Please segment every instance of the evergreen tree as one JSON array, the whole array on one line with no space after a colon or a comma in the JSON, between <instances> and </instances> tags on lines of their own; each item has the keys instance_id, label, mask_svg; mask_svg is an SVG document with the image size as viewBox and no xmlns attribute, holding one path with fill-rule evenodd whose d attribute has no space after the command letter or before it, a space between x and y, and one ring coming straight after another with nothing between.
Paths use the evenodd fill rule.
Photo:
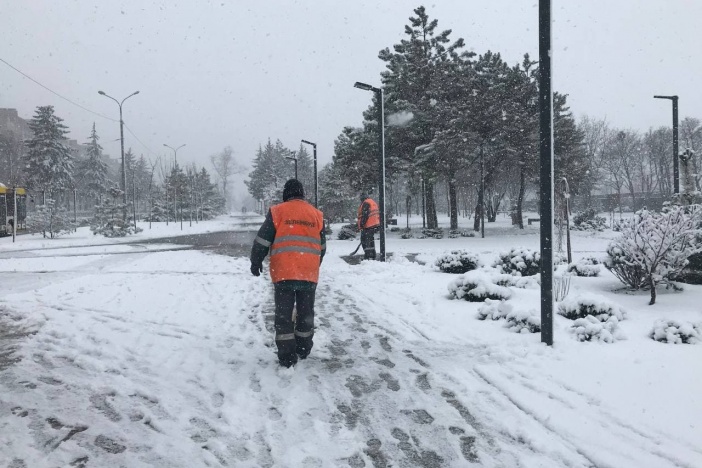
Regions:
<instances>
[{"instance_id":1,"label":"evergreen tree","mask_svg":"<svg viewBox=\"0 0 702 468\"><path fill-rule=\"evenodd\" d=\"M107 190L107 178L108 168L102 154L102 147L98 144L99 137L96 132L95 123L93 123L92 131L87 143L87 158L79 164L81 185L88 197L92 198L96 205L100 204L100 200Z\"/></svg>"},{"instance_id":2,"label":"evergreen tree","mask_svg":"<svg viewBox=\"0 0 702 468\"><path fill-rule=\"evenodd\" d=\"M410 17L410 25L405 25L405 32L408 38L393 46L393 53L387 48L380 51L379 58L386 63L387 70L382 73L382 79L386 92L386 108L390 113L404 111L414 115L410 123L398 129L389 129L389 133L399 134L390 137L393 142L388 149L390 158L403 158L409 161L414 159L416 149L432 143L436 130L434 123L431 117L435 101L432 95L432 87L439 73L439 64L446 61L469 57L469 53L459 54L458 52L464 45L462 38L449 45L451 30L446 30L437 34L436 29L439 22L435 19L430 21L424 7L414 9L415 17ZM437 175L435 159L426 153L419 166L424 176L428 227L435 229L438 225L433 190Z\"/></svg>"},{"instance_id":3,"label":"evergreen tree","mask_svg":"<svg viewBox=\"0 0 702 468\"><path fill-rule=\"evenodd\" d=\"M291 151L283 146L279 139L274 146L269 139L265 147L259 148L253 163L253 169L249 174L249 180L245 181L249 192L255 199L262 200L268 205L282 201L282 190L286 180L292 178L293 174L290 169L290 161L284 158L290 155Z\"/></svg>"},{"instance_id":4,"label":"evergreen tree","mask_svg":"<svg viewBox=\"0 0 702 468\"><path fill-rule=\"evenodd\" d=\"M52 194L71 188L73 184L73 159L66 142L67 127L61 123L64 120L55 115L53 106L38 106L34 116L29 122L29 126L33 133L33 137L25 142L28 150L25 156L25 169L29 188L36 190L43 190L47 192L49 198L55 198Z\"/></svg>"},{"instance_id":5,"label":"evergreen tree","mask_svg":"<svg viewBox=\"0 0 702 468\"><path fill-rule=\"evenodd\" d=\"M355 218L358 205L358 199L357 195L350 186L343 174L343 169L333 162L324 166L319 175L319 205L324 214L325 218L333 222L340 222L346 219L351 221Z\"/></svg>"}]
</instances>

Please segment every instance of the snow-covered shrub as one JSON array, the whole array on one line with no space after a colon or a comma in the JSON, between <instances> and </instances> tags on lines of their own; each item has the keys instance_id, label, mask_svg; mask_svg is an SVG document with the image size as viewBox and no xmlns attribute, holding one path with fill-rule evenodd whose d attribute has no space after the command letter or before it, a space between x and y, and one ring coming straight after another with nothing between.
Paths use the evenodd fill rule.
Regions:
<instances>
[{"instance_id":1,"label":"snow-covered shrub","mask_svg":"<svg viewBox=\"0 0 702 468\"><path fill-rule=\"evenodd\" d=\"M479 267L479 259L475 254L465 251L454 250L437 258L435 264L443 273L453 273L462 274L475 269Z\"/></svg>"},{"instance_id":2,"label":"snow-covered shrub","mask_svg":"<svg viewBox=\"0 0 702 468\"><path fill-rule=\"evenodd\" d=\"M504 300L499 300L485 299L484 303L479 307L477 316L475 317L479 320L485 320L489 319L495 321L505 318L513 309L512 305Z\"/></svg>"},{"instance_id":3,"label":"snow-covered shrub","mask_svg":"<svg viewBox=\"0 0 702 468\"><path fill-rule=\"evenodd\" d=\"M526 248L513 248L508 252L502 252L493 266L500 268L503 273L522 276L530 276L539 273L540 263L540 253Z\"/></svg>"},{"instance_id":4,"label":"snow-covered shrub","mask_svg":"<svg viewBox=\"0 0 702 468\"><path fill-rule=\"evenodd\" d=\"M409 239L414 237L411 231L411 229L407 228L406 229L405 228L400 236L403 239Z\"/></svg>"},{"instance_id":5,"label":"snow-covered shrub","mask_svg":"<svg viewBox=\"0 0 702 468\"><path fill-rule=\"evenodd\" d=\"M702 342L702 324L683 323L676 320L660 320L655 323L652 331L650 332L649 337L657 341L675 344L696 344Z\"/></svg>"},{"instance_id":6,"label":"snow-covered shrub","mask_svg":"<svg viewBox=\"0 0 702 468\"><path fill-rule=\"evenodd\" d=\"M422 230L422 236L418 237L421 239L428 238L442 239L444 235L443 230L440 228L433 229L425 228L423 229Z\"/></svg>"},{"instance_id":7,"label":"snow-covered shrub","mask_svg":"<svg viewBox=\"0 0 702 468\"><path fill-rule=\"evenodd\" d=\"M618 327L619 320L613 316L605 321L601 321L594 317L590 315L583 318L576 319L568 330L573 333L578 341L599 341L609 343L625 338Z\"/></svg>"},{"instance_id":8,"label":"snow-covered shrub","mask_svg":"<svg viewBox=\"0 0 702 468\"><path fill-rule=\"evenodd\" d=\"M504 326L511 331L518 333L536 333L541 331L541 322L540 317L534 309L528 309L530 310L511 311L506 316L506 322Z\"/></svg>"},{"instance_id":9,"label":"snow-covered shrub","mask_svg":"<svg viewBox=\"0 0 702 468\"><path fill-rule=\"evenodd\" d=\"M400 230L400 228L396 226L394 226L390 228L390 232L399 232Z\"/></svg>"},{"instance_id":10,"label":"snow-covered shrub","mask_svg":"<svg viewBox=\"0 0 702 468\"><path fill-rule=\"evenodd\" d=\"M41 233L43 237L56 238L63 234L68 233L74 230L75 226L73 222L70 218L70 215L64 207L57 207L54 199L47 199L46 204L38 206L34 212L28 214L26 220L27 231L31 233Z\"/></svg>"},{"instance_id":11,"label":"snow-covered shrub","mask_svg":"<svg viewBox=\"0 0 702 468\"><path fill-rule=\"evenodd\" d=\"M621 320L625 318L625 311L617 305L600 296L590 294L587 296L580 296L566 299L559 303L557 307L557 313L571 320L575 320L591 316L602 322L607 321L611 316Z\"/></svg>"},{"instance_id":12,"label":"snow-covered shrub","mask_svg":"<svg viewBox=\"0 0 702 468\"><path fill-rule=\"evenodd\" d=\"M587 257L582 259L577 262L570 263L567 268L567 272L571 273L575 273L578 277L595 277L599 275L600 269L599 260L594 257Z\"/></svg>"},{"instance_id":13,"label":"snow-covered shrub","mask_svg":"<svg viewBox=\"0 0 702 468\"><path fill-rule=\"evenodd\" d=\"M462 299L472 302L482 302L486 299L498 300L503 299L509 299L511 296L511 292L508 288L494 284L488 276L484 274L469 274L460 276L450 283L448 287L451 298Z\"/></svg>"},{"instance_id":14,"label":"snow-covered shrub","mask_svg":"<svg viewBox=\"0 0 702 468\"><path fill-rule=\"evenodd\" d=\"M646 210L640 210L635 213L634 218L622 223L620 237L612 242L607 249L608 257L605 261L605 266L624 283L636 290L646 286L651 292L650 304L654 304L656 299L656 285L660 283L670 284L673 278L681 272L688 262L688 257L702 250L702 244L697 240L701 233L699 225L702 221L702 208L697 209L672 205L660 214Z\"/></svg>"},{"instance_id":15,"label":"snow-covered shrub","mask_svg":"<svg viewBox=\"0 0 702 468\"><path fill-rule=\"evenodd\" d=\"M492 282L500 286L509 287L515 287L521 289L540 289L540 276L539 274L531 276L525 277L514 276L509 274L504 274L496 273L490 275Z\"/></svg>"},{"instance_id":16,"label":"snow-covered shrub","mask_svg":"<svg viewBox=\"0 0 702 468\"><path fill-rule=\"evenodd\" d=\"M570 230L581 231L603 231L606 227L606 218L597 215L594 209L591 208L575 215L573 219L573 223Z\"/></svg>"},{"instance_id":17,"label":"snow-covered shrub","mask_svg":"<svg viewBox=\"0 0 702 468\"><path fill-rule=\"evenodd\" d=\"M346 224L341 227L337 235L337 239L340 240L354 239L356 236L356 224Z\"/></svg>"},{"instance_id":18,"label":"snow-covered shrub","mask_svg":"<svg viewBox=\"0 0 702 468\"><path fill-rule=\"evenodd\" d=\"M460 236L463 237L467 237L471 238L476 236L475 232L466 230L462 231L460 231Z\"/></svg>"}]
</instances>

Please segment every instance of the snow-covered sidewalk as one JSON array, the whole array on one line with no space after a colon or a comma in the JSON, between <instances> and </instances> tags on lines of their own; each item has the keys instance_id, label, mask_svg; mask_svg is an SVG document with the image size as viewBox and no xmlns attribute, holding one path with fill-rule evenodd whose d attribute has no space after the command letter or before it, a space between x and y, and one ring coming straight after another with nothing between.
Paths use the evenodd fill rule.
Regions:
<instances>
[{"instance_id":1,"label":"snow-covered sidewalk","mask_svg":"<svg viewBox=\"0 0 702 468\"><path fill-rule=\"evenodd\" d=\"M566 331L565 319L556 316L556 345L551 349L539 343L539 335L511 333L497 323L476 321L477 304L448 299L446 286L453 277L405 259L402 254L422 252L424 261L458 246L488 257L518 239L470 239L388 241L389 250L396 253L387 263L367 262L351 267L339 257L356 247L352 243L330 239L317 294L317 327L312 355L292 370L279 369L275 360L272 323L272 288L268 276L251 277L248 260L192 250L119 252L120 245L95 255L52 257L38 249L41 258L4 258L5 270L36 274L36 283L0 295L0 318L8 331L0 356L0 466L251 467L445 467L702 467L700 345L674 346L655 342L645 337L657 315L700 319L701 287L688 287L684 293L661 294L659 308L648 308L644 295L617 296L632 318L622 325L630 339L610 344L576 342ZM575 278L571 289L609 294L619 287L612 275L599 278ZM526 307L538 308L538 290L519 290L513 301ZM604 240L582 237L584 250L600 248ZM534 243L535 235L519 237L521 244Z\"/></svg>"}]
</instances>

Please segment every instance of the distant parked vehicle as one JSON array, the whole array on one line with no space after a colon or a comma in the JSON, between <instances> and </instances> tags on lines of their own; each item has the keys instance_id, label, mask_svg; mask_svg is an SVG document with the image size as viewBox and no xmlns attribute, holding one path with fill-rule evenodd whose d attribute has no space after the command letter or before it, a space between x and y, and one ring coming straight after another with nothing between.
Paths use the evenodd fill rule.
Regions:
<instances>
[{"instance_id":1,"label":"distant parked vehicle","mask_svg":"<svg viewBox=\"0 0 702 468\"><path fill-rule=\"evenodd\" d=\"M17 231L26 229L27 197L25 188L9 188L0 182L0 236L12 235L15 222Z\"/></svg>"}]
</instances>

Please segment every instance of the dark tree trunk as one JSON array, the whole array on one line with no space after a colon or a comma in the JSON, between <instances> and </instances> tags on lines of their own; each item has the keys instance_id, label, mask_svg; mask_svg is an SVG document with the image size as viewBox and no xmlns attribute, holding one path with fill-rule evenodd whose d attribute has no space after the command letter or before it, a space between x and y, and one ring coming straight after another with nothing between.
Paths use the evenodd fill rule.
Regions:
<instances>
[{"instance_id":1,"label":"dark tree trunk","mask_svg":"<svg viewBox=\"0 0 702 468\"><path fill-rule=\"evenodd\" d=\"M427 221L427 228L432 229L438 229L438 221L437 217L435 201L434 196L433 183L429 182L425 182L426 213Z\"/></svg>"},{"instance_id":2,"label":"dark tree trunk","mask_svg":"<svg viewBox=\"0 0 702 468\"><path fill-rule=\"evenodd\" d=\"M520 229L524 229L523 218L523 205L525 190L525 172L524 165L522 163L520 173L520 182L518 198L517 203L517 210L518 224Z\"/></svg>"},{"instance_id":3,"label":"dark tree trunk","mask_svg":"<svg viewBox=\"0 0 702 468\"><path fill-rule=\"evenodd\" d=\"M454 178L450 178L448 183L449 193L449 200L450 222L450 230L458 230L458 200L456 186Z\"/></svg>"},{"instance_id":4,"label":"dark tree trunk","mask_svg":"<svg viewBox=\"0 0 702 468\"><path fill-rule=\"evenodd\" d=\"M479 231L480 229L482 211L484 208L484 195L482 189L482 187L478 187L478 198L475 210L474 225L474 231Z\"/></svg>"}]
</instances>

